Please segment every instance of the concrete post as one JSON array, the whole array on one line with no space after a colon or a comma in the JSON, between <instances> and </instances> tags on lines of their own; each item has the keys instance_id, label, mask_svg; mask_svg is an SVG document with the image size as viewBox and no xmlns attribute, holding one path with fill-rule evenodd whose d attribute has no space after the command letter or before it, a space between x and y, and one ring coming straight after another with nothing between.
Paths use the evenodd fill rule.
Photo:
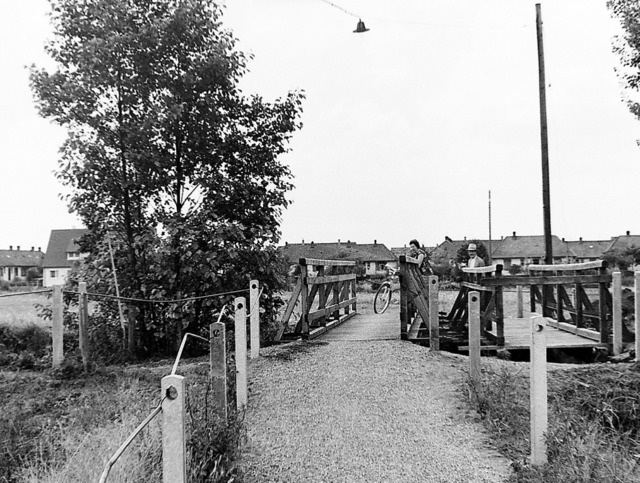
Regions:
<instances>
[{"instance_id":1,"label":"concrete post","mask_svg":"<svg viewBox=\"0 0 640 483\"><path fill-rule=\"evenodd\" d=\"M530 377L530 400L531 450L531 465L544 465L547 461L547 450L545 436L548 427L547 388L546 323L546 319L535 315L531 320Z\"/></svg>"},{"instance_id":2,"label":"concrete post","mask_svg":"<svg viewBox=\"0 0 640 483\"><path fill-rule=\"evenodd\" d=\"M58 285L53 286L52 305L52 366L55 368L59 368L64 360L63 337L64 330L63 321L63 298L62 287Z\"/></svg>"},{"instance_id":3,"label":"concrete post","mask_svg":"<svg viewBox=\"0 0 640 483\"><path fill-rule=\"evenodd\" d=\"M613 337L612 342L614 355L618 355L622 353L623 349L622 330L622 290L621 271L615 271L612 275L612 319Z\"/></svg>"},{"instance_id":4,"label":"concrete post","mask_svg":"<svg viewBox=\"0 0 640 483\"><path fill-rule=\"evenodd\" d=\"M79 282L78 289L79 293L78 298L78 304L79 308L78 312L79 326L79 347L82 358L84 371L88 370L89 361L90 357L88 343L88 312L87 291L86 282Z\"/></svg>"},{"instance_id":5,"label":"concrete post","mask_svg":"<svg viewBox=\"0 0 640 483\"><path fill-rule=\"evenodd\" d=\"M469 342L469 364L470 362L469 374L472 381L476 384L480 382L481 376L480 358L481 334L480 311L480 299L478 291L471 291L468 295L468 327L469 332L468 336Z\"/></svg>"},{"instance_id":6,"label":"concrete post","mask_svg":"<svg viewBox=\"0 0 640 483\"><path fill-rule=\"evenodd\" d=\"M246 303L244 297L237 297L234 302L235 310L235 352L236 374L236 400L238 410L242 410L247 404L247 344L246 321Z\"/></svg>"},{"instance_id":7,"label":"concrete post","mask_svg":"<svg viewBox=\"0 0 640 483\"><path fill-rule=\"evenodd\" d=\"M636 271L634 274L634 291L635 301L634 305L635 311L635 345L636 361L640 360L640 271Z\"/></svg>"},{"instance_id":8,"label":"concrete post","mask_svg":"<svg viewBox=\"0 0 640 483\"><path fill-rule=\"evenodd\" d=\"M163 377L161 382L162 412L162 447L163 483L186 483L186 449L185 426L185 403L186 399L184 377L177 374Z\"/></svg>"},{"instance_id":9,"label":"concrete post","mask_svg":"<svg viewBox=\"0 0 640 483\"><path fill-rule=\"evenodd\" d=\"M225 324L221 322L217 322L210 325L210 377L213 395L213 411L222 421L227 421L227 385L226 350L226 331Z\"/></svg>"},{"instance_id":10,"label":"concrete post","mask_svg":"<svg viewBox=\"0 0 640 483\"><path fill-rule=\"evenodd\" d=\"M259 357L260 349L260 338L259 315L259 282L256 280L251 280L250 283L250 348L250 355L252 359Z\"/></svg>"}]
</instances>

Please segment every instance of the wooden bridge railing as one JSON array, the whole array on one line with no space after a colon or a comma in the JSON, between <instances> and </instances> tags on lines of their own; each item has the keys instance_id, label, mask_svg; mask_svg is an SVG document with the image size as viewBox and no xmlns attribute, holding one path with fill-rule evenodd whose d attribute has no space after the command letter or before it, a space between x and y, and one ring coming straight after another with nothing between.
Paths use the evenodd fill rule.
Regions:
<instances>
[{"instance_id":1,"label":"wooden bridge railing","mask_svg":"<svg viewBox=\"0 0 640 483\"><path fill-rule=\"evenodd\" d=\"M356 285L355 262L342 260L325 260L306 258L300 258L299 263L300 275L284 314L276 340L281 340L285 335L294 336L301 336L306 339L314 338L340 324L356 314ZM293 331L286 334L287 328L295 324ZM309 267L314 267L313 273Z\"/></svg>"},{"instance_id":2,"label":"wooden bridge railing","mask_svg":"<svg viewBox=\"0 0 640 483\"><path fill-rule=\"evenodd\" d=\"M463 279L460 290L452 308L447 317L452 331L466 333L465 327L468 322L468 297L470 291L478 291L480 299L480 320L482 336L499 345L504 345L503 285L498 282L509 278L502 276L503 265L498 264L485 267L473 268L463 268ZM492 324L496 324L495 331ZM492 282L497 282L488 286Z\"/></svg>"},{"instance_id":3,"label":"wooden bridge railing","mask_svg":"<svg viewBox=\"0 0 640 483\"><path fill-rule=\"evenodd\" d=\"M401 339L408 340L428 339L420 336L420 330L426 330L428 334L429 345L432 350L439 350L439 323L438 300L438 276L423 276L420 271L417 259L402 255L399 260L400 264L399 277L400 281L401 303L400 315L401 323Z\"/></svg>"}]
</instances>

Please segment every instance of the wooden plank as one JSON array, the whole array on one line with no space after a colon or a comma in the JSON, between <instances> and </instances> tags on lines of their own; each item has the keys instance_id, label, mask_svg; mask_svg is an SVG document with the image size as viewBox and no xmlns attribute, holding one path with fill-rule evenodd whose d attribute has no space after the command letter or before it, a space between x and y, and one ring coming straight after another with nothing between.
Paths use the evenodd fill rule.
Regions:
<instances>
[{"instance_id":1,"label":"wooden plank","mask_svg":"<svg viewBox=\"0 0 640 483\"><path fill-rule=\"evenodd\" d=\"M494 291L493 287L489 288L483 285L477 284L478 283L466 282L462 282L462 284L461 285L473 291Z\"/></svg>"},{"instance_id":2,"label":"wooden plank","mask_svg":"<svg viewBox=\"0 0 640 483\"><path fill-rule=\"evenodd\" d=\"M477 274L481 273L482 274L491 273L495 272L499 270L498 267L501 265L497 264L499 265L492 265L483 267L471 268L467 267L463 267L462 270L465 273L473 274Z\"/></svg>"},{"instance_id":3,"label":"wooden plank","mask_svg":"<svg viewBox=\"0 0 640 483\"><path fill-rule=\"evenodd\" d=\"M582 263L568 264L546 265L530 265L528 270L541 271L575 271L593 269L606 268L607 264L604 260L598 260L596 261L586 262Z\"/></svg>"},{"instance_id":4,"label":"wooden plank","mask_svg":"<svg viewBox=\"0 0 640 483\"><path fill-rule=\"evenodd\" d=\"M354 298L342 301L342 302L324 308L320 308L320 309L314 312L308 314L308 321L311 322L326 316L335 311L343 308L354 303L356 299L354 296Z\"/></svg>"},{"instance_id":5,"label":"wooden plank","mask_svg":"<svg viewBox=\"0 0 640 483\"><path fill-rule=\"evenodd\" d=\"M314 339L345 322L352 317L356 315L356 312L350 312L352 313L342 315L338 320L328 322L326 326L316 328L310 331L308 338L310 340Z\"/></svg>"},{"instance_id":6,"label":"wooden plank","mask_svg":"<svg viewBox=\"0 0 640 483\"><path fill-rule=\"evenodd\" d=\"M356 274L341 274L341 275L311 276L307 277L307 283L310 285L321 284L325 284L345 281L350 280L356 280Z\"/></svg>"},{"instance_id":7,"label":"wooden plank","mask_svg":"<svg viewBox=\"0 0 640 483\"><path fill-rule=\"evenodd\" d=\"M355 266L356 261L338 260L328 260L308 258L299 258L299 264L305 266L309 265L318 266Z\"/></svg>"},{"instance_id":8,"label":"wooden plank","mask_svg":"<svg viewBox=\"0 0 640 483\"><path fill-rule=\"evenodd\" d=\"M578 283L595 283L610 282L612 275L593 274L595 275L587 275L537 276L515 276L483 279L481 284L485 287L499 286L508 287L521 285L525 286L538 285L556 285L561 284L572 285Z\"/></svg>"}]
</instances>

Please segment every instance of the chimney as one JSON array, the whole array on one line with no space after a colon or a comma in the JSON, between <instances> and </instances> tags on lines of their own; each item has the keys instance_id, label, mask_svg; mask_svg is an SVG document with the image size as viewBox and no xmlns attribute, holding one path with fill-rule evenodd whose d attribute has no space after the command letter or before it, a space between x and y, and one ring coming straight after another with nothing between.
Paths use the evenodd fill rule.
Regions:
<instances>
[{"instance_id":1,"label":"chimney","mask_svg":"<svg viewBox=\"0 0 640 483\"><path fill-rule=\"evenodd\" d=\"M31 249L32 253L34 251L34 247L32 245Z\"/></svg>"},{"instance_id":2,"label":"chimney","mask_svg":"<svg viewBox=\"0 0 640 483\"><path fill-rule=\"evenodd\" d=\"M20 251L20 246L17 246L17 251ZM627 233L628 235L628 232Z\"/></svg>"},{"instance_id":3,"label":"chimney","mask_svg":"<svg viewBox=\"0 0 640 483\"><path fill-rule=\"evenodd\" d=\"M340 239L338 239L338 244L340 244Z\"/></svg>"},{"instance_id":4,"label":"chimney","mask_svg":"<svg viewBox=\"0 0 640 483\"><path fill-rule=\"evenodd\" d=\"M38 251L41 251L41 247L38 247Z\"/></svg>"},{"instance_id":5,"label":"chimney","mask_svg":"<svg viewBox=\"0 0 640 483\"><path fill-rule=\"evenodd\" d=\"M9 250L12 251L13 250L13 246L9 246Z\"/></svg>"},{"instance_id":6,"label":"chimney","mask_svg":"<svg viewBox=\"0 0 640 483\"><path fill-rule=\"evenodd\" d=\"M630 231L626 231L626 236L630 236Z\"/></svg>"},{"instance_id":7,"label":"chimney","mask_svg":"<svg viewBox=\"0 0 640 483\"><path fill-rule=\"evenodd\" d=\"M565 242L565 238L563 236L562 241L563 242Z\"/></svg>"},{"instance_id":8,"label":"chimney","mask_svg":"<svg viewBox=\"0 0 640 483\"><path fill-rule=\"evenodd\" d=\"M302 243L304 246L305 241L304 243L304 239L302 239Z\"/></svg>"},{"instance_id":9,"label":"chimney","mask_svg":"<svg viewBox=\"0 0 640 483\"><path fill-rule=\"evenodd\" d=\"M374 246L377 245L377 240L374 239Z\"/></svg>"},{"instance_id":10,"label":"chimney","mask_svg":"<svg viewBox=\"0 0 640 483\"><path fill-rule=\"evenodd\" d=\"M514 240L516 237L516 233L514 230L513 235Z\"/></svg>"},{"instance_id":11,"label":"chimney","mask_svg":"<svg viewBox=\"0 0 640 483\"><path fill-rule=\"evenodd\" d=\"M285 241L285 246L288 246L288 242Z\"/></svg>"},{"instance_id":12,"label":"chimney","mask_svg":"<svg viewBox=\"0 0 640 483\"><path fill-rule=\"evenodd\" d=\"M580 237L579 240L581 243L583 241L582 237Z\"/></svg>"}]
</instances>

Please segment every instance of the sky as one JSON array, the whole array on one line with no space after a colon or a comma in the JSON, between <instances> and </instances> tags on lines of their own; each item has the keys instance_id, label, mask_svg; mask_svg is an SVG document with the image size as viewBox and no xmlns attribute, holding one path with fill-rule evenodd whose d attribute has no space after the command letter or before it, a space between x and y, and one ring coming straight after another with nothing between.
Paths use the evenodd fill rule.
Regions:
<instances>
[{"instance_id":1,"label":"sky","mask_svg":"<svg viewBox=\"0 0 640 483\"><path fill-rule=\"evenodd\" d=\"M637 187L640 173L640 124L623 103L623 88L614 70L620 62L612 50L613 37L623 33L602 1L566 0L542 1L500 0L226 0L223 23L238 39L237 48L253 56L241 85L245 94L259 94L269 103L293 90L305 90L301 130L293 135L289 153L282 158L294 174L295 189L287 196L292 203L282 215L282 243L353 241L403 247L414 237L427 246L436 246L446 237L496 239L511 235L544 235L537 42L535 4L542 4L549 151L551 232L568 240L606 240L625 233L640 234L640 191ZM82 224L59 197L64 188L54 176L65 131L38 116L29 87L27 64L53 68L44 51L44 42L51 37L47 0L0 1L0 62L2 66L0 112L1 171L0 208L0 249L46 247L51 229L80 228ZM370 30L362 34L352 33L361 18Z\"/></svg>"}]
</instances>

